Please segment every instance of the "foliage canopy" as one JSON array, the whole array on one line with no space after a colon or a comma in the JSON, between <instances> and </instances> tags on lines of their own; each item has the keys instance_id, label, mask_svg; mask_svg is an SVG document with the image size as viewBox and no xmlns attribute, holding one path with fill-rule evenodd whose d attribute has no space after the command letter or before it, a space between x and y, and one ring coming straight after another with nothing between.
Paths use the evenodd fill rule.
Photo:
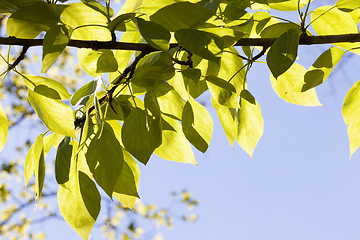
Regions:
<instances>
[{"instance_id":1,"label":"foliage canopy","mask_svg":"<svg viewBox=\"0 0 360 240\"><path fill-rule=\"evenodd\" d=\"M360 55L359 40L347 39L338 40L338 35L358 33L357 25L360 19L360 1L340 0L333 6L323 6L309 12L310 0L194 0L187 1L167 0L148 1L142 0L128 0L116 15L110 6L110 0L105 0L105 6L94 0L85 0L75 3L53 0L0 0L0 13L9 16L6 27L9 44L23 45L23 50L12 65L7 57L1 56L9 67L1 76L2 84L10 70L21 76L27 87L28 100L39 118L49 130L40 134L28 152L25 164L25 184L35 175L37 202L41 197L45 176L45 157L52 146L57 150L55 164L55 175L59 188L57 195L60 211L67 222L83 239L87 239L100 211L99 187L111 198L115 198L133 210L138 193L140 173L136 160L146 165L153 153L166 160L196 164L192 146L201 152L206 152L212 137L213 123L210 114L196 99L208 90L231 147L236 142L251 156L263 132L263 120L259 104L247 88L247 73L260 58L266 55L266 63L271 73L270 79L274 90L279 97L290 103L307 106L321 106L316 94L315 87L323 83L347 50ZM43 51L41 72L46 74L67 46L76 46L79 62L84 71L95 78L71 94L63 84L51 78L24 74L16 68L29 47L37 45L34 39L45 32L42 43ZM358 81L349 91L344 102L342 113L348 128L351 156L360 145L359 86ZM316 39L309 29L310 25L317 35L328 37L327 41L336 45L323 52L308 70L296 62L299 44L312 44L311 39ZM6 114L0 104L0 150L4 147L9 127ZM271 10L293 11L300 16L299 24L270 14ZM119 46L117 40L121 36L120 43L130 43Z\"/></svg>"}]
</instances>

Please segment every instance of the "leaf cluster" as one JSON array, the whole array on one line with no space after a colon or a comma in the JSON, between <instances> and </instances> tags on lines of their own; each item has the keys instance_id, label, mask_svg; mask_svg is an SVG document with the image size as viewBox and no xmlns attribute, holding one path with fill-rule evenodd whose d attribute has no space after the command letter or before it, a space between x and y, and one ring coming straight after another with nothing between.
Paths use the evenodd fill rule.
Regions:
<instances>
[{"instance_id":1,"label":"leaf cluster","mask_svg":"<svg viewBox=\"0 0 360 240\"><path fill-rule=\"evenodd\" d=\"M147 43L151 48L142 51L78 48L77 55L81 68L94 79L70 94L65 85L52 78L22 73L17 66L30 46L26 46L13 64L3 57L9 68L1 75L3 82L8 72L13 71L20 76L27 91L28 100L40 120L44 123L48 130L38 136L28 152L25 163L25 184L34 174L37 202L40 198L45 181L45 157L53 146L56 150L55 177L59 187L57 197L61 214L83 239L87 239L100 212L101 197L99 187L111 198L115 198L133 210L137 199L140 173L136 160L146 166L153 153L166 160L196 164L193 148L206 153L211 140L213 129L212 118L206 108L196 100L199 96L208 91L230 145L236 142L251 156L263 132L263 117L258 103L247 87L247 74L251 68L262 56L266 55L266 63L271 73L270 80L276 94L287 102L307 106L321 106L316 94L315 87L323 83L347 50L359 55L359 43L336 43L321 55L308 70L296 62L300 39L305 39L313 34L309 30L310 25L318 35L336 35L358 33L359 12L360 4L350 0L338 0L334 6L322 6L310 12L311 0L194 0L186 1L164 0L155 1L143 0L128 0L115 16L109 0L104 5L92 0L66 4L55 1L27 0L0 0L0 13L9 15L5 31L9 37L32 40L45 31L41 72L46 73L66 49L70 40L94 41L115 43L121 33L121 42L132 43ZM344 120L348 126L351 154L360 146L357 111L360 99L357 95L358 82L350 90L344 102L343 111ZM241 50L234 47L239 40L247 38L277 38L273 45L264 44L260 52L254 47L244 46ZM6 114L0 104L0 149L4 146L7 135L8 123ZM300 22L296 23L270 14L270 9L297 12Z\"/></svg>"}]
</instances>

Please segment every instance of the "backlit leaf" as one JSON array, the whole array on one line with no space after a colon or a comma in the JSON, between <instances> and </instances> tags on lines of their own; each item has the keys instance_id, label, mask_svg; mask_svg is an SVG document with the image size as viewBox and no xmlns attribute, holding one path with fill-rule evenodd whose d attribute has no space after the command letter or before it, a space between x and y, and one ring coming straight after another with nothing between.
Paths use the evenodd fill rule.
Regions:
<instances>
[{"instance_id":1,"label":"backlit leaf","mask_svg":"<svg viewBox=\"0 0 360 240\"><path fill-rule=\"evenodd\" d=\"M294 63L285 73L281 75L276 79L271 75L270 78L272 86L277 95L286 101L295 104L307 106L322 106L318 99L316 94L315 89L310 89L305 92L300 92L304 84L304 76L307 70L302 66L296 63Z\"/></svg>"},{"instance_id":2,"label":"backlit leaf","mask_svg":"<svg viewBox=\"0 0 360 240\"><path fill-rule=\"evenodd\" d=\"M67 45L69 41L69 36L68 29L63 25L59 25L52 27L46 34L44 38L43 45L42 69L41 70L42 73L46 73L48 70L55 62Z\"/></svg>"},{"instance_id":3,"label":"backlit leaf","mask_svg":"<svg viewBox=\"0 0 360 240\"><path fill-rule=\"evenodd\" d=\"M99 50L83 49L79 48L78 50L78 54L79 62L82 68L90 75L94 77L96 77L100 74L107 72L113 72L117 71L118 67L117 61L116 60L112 51L108 49Z\"/></svg>"},{"instance_id":4,"label":"backlit leaf","mask_svg":"<svg viewBox=\"0 0 360 240\"><path fill-rule=\"evenodd\" d=\"M154 153L163 159L173 161L185 163L189 163L197 165L191 146L189 142L186 138L182 130L180 123L176 120L163 114L162 119L162 129L163 127L162 136L162 145L155 150Z\"/></svg>"},{"instance_id":5,"label":"backlit leaf","mask_svg":"<svg viewBox=\"0 0 360 240\"><path fill-rule=\"evenodd\" d=\"M234 108L238 107L238 103L231 103L233 102L231 101L236 99L230 97L234 94L236 94L236 90L234 86L230 83L218 77L212 76L211 75L205 77L208 86L212 97L215 100L220 104L227 107Z\"/></svg>"},{"instance_id":6,"label":"backlit leaf","mask_svg":"<svg viewBox=\"0 0 360 240\"><path fill-rule=\"evenodd\" d=\"M340 11L339 9L329 6L323 6L316 9L311 15L312 26L318 35L333 35L350 34L352 33L357 34L358 30L357 26L350 14L346 12ZM355 48L360 46L359 43L334 43L334 45L347 49ZM360 54L360 49L350 50L355 53Z\"/></svg>"},{"instance_id":7,"label":"backlit leaf","mask_svg":"<svg viewBox=\"0 0 360 240\"><path fill-rule=\"evenodd\" d=\"M29 89L28 92L28 97L30 102L38 116L45 124L50 130L56 133L76 138L74 130L74 119L72 111L70 107L66 105L60 100L56 99L52 99L37 93Z\"/></svg>"},{"instance_id":8,"label":"backlit leaf","mask_svg":"<svg viewBox=\"0 0 360 240\"><path fill-rule=\"evenodd\" d=\"M201 152L205 152L209 145L211 139L213 128L213 124L212 119L205 107L201 105L194 100L190 99L186 103L183 111L182 122L182 126L184 134L191 144Z\"/></svg>"},{"instance_id":9,"label":"backlit leaf","mask_svg":"<svg viewBox=\"0 0 360 240\"><path fill-rule=\"evenodd\" d=\"M256 146L263 133L263 120L260 108L254 97L253 97L249 91L243 90L240 95L240 110L238 111L239 115L239 125L237 137L236 139L239 144L249 155L251 157Z\"/></svg>"},{"instance_id":10,"label":"backlit leaf","mask_svg":"<svg viewBox=\"0 0 360 240\"><path fill-rule=\"evenodd\" d=\"M80 102L83 99L92 95L97 91L98 91L100 87L102 82L100 77L98 77L78 89L74 94L71 99L70 103L74 106Z\"/></svg>"},{"instance_id":11,"label":"backlit leaf","mask_svg":"<svg viewBox=\"0 0 360 240\"><path fill-rule=\"evenodd\" d=\"M299 40L299 32L295 29L289 29L286 33L282 34L275 42L270 49L267 56L267 63L271 72L274 76L276 78L288 70L294 62L296 60Z\"/></svg>"},{"instance_id":12,"label":"backlit leaf","mask_svg":"<svg viewBox=\"0 0 360 240\"><path fill-rule=\"evenodd\" d=\"M65 137L62 142L58 145L55 161L55 177L58 184L63 187L67 188L66 184L69 180L70 176L70 168L72 159L75 154L77 149L75 149L70 137Z\"/></svg>"},{"instance_id":13,"label":"backlit leaf","mask_svg":"<svg viewBox=\"0 0 360 240\"><path fill-rule=\"evenodd\" d=\"M0 102L0 152L4 146L6 142L8 131L8 123L7 118L5 114L4 110Z\"/></svg>"},{"instance_id":14,"label":"backlit leaf","mask_svg":"<svg viewBox=\"0 0 360 240\"><path fill-rule=\"evenodd\" d=\"M350 158L354 152L359 148L360 144L360 121L359 117L360 111L360 81L357 81L351 88L348 92L344 100L344 101L342 109L342 114L345 122L348 127L347 131L348 131L349 140L350 146Z\"/></svg>"},{"instance_id":15,"label":"backlit leaf","mask_svg":"<svg viewBox=\"0 0 360 240\"><path fill-rule=\"evenodd\" d=\"M305 82L301 90L303 92L315 87L323 83L327 78L338 63L342 57L344 53L344 51L336 47L332 47L321 54L318 58L306 73L304 77Z\"/></svg>"}]
</instances>

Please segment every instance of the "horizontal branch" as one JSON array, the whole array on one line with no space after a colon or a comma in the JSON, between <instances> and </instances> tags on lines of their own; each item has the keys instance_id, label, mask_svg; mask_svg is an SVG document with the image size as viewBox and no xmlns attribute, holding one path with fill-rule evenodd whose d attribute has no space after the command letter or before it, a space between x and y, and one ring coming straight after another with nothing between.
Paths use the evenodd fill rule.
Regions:
<instances>
[{"instance_id":1,"label":"horizontal branch","mask_svg":"<svg viewBox=\"0 0 360 240\"><path fill-rule=\"evenodd\" d=\"M74 40L70 40L68 46L73 47L80 48L103 49L133 50L142 51L155 51L156 49L152 48L150 45L142 43L110 42L92 41ZM325 44L333 43L350 42L360 42L360 34L346 34L342 35L337 35L315 36L307 36L299 39L299 45ZM36 46L42 46L43 42L43 39L22 39L11 37L6 38L4 37L0 37L0 45L15 45L31 47ZM234 46L271 46L275 42L277 38L241 38ZM176 47L178 44L171 44L170 48Z\"/></svg>"}]
</instances>

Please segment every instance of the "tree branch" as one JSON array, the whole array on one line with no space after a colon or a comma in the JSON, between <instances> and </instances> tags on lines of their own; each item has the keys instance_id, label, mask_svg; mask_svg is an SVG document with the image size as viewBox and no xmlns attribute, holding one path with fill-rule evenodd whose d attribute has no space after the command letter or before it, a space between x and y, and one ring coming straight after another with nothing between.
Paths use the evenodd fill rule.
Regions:
<instances>
[{"instance_id":1,"label":"tree branch","mask_svg":"<svg viewBox=\"0 0 360 240\"><path fill-rule=\"evenodd\" d=\"M70 40L68 46L73 47L80 48L103 49L133 50L140 51L158 51L154 48L148 44L140 43L113 42L113 41L104 42L96 41ZM342 35L337 35L315 36L309 36L299 39L299 45L325 44L333 43L350 42L360 42L360 34L346 34ZM0 36L0 45L12 45L27 46L31 47L36 46L42 46L43 42L43 39L22 39L11 37L5 38ZM234 46L271 46L278 38L241 38ZM177 44L170 44L170 49L179 45Z\"/></svg>"}]
</instances>

